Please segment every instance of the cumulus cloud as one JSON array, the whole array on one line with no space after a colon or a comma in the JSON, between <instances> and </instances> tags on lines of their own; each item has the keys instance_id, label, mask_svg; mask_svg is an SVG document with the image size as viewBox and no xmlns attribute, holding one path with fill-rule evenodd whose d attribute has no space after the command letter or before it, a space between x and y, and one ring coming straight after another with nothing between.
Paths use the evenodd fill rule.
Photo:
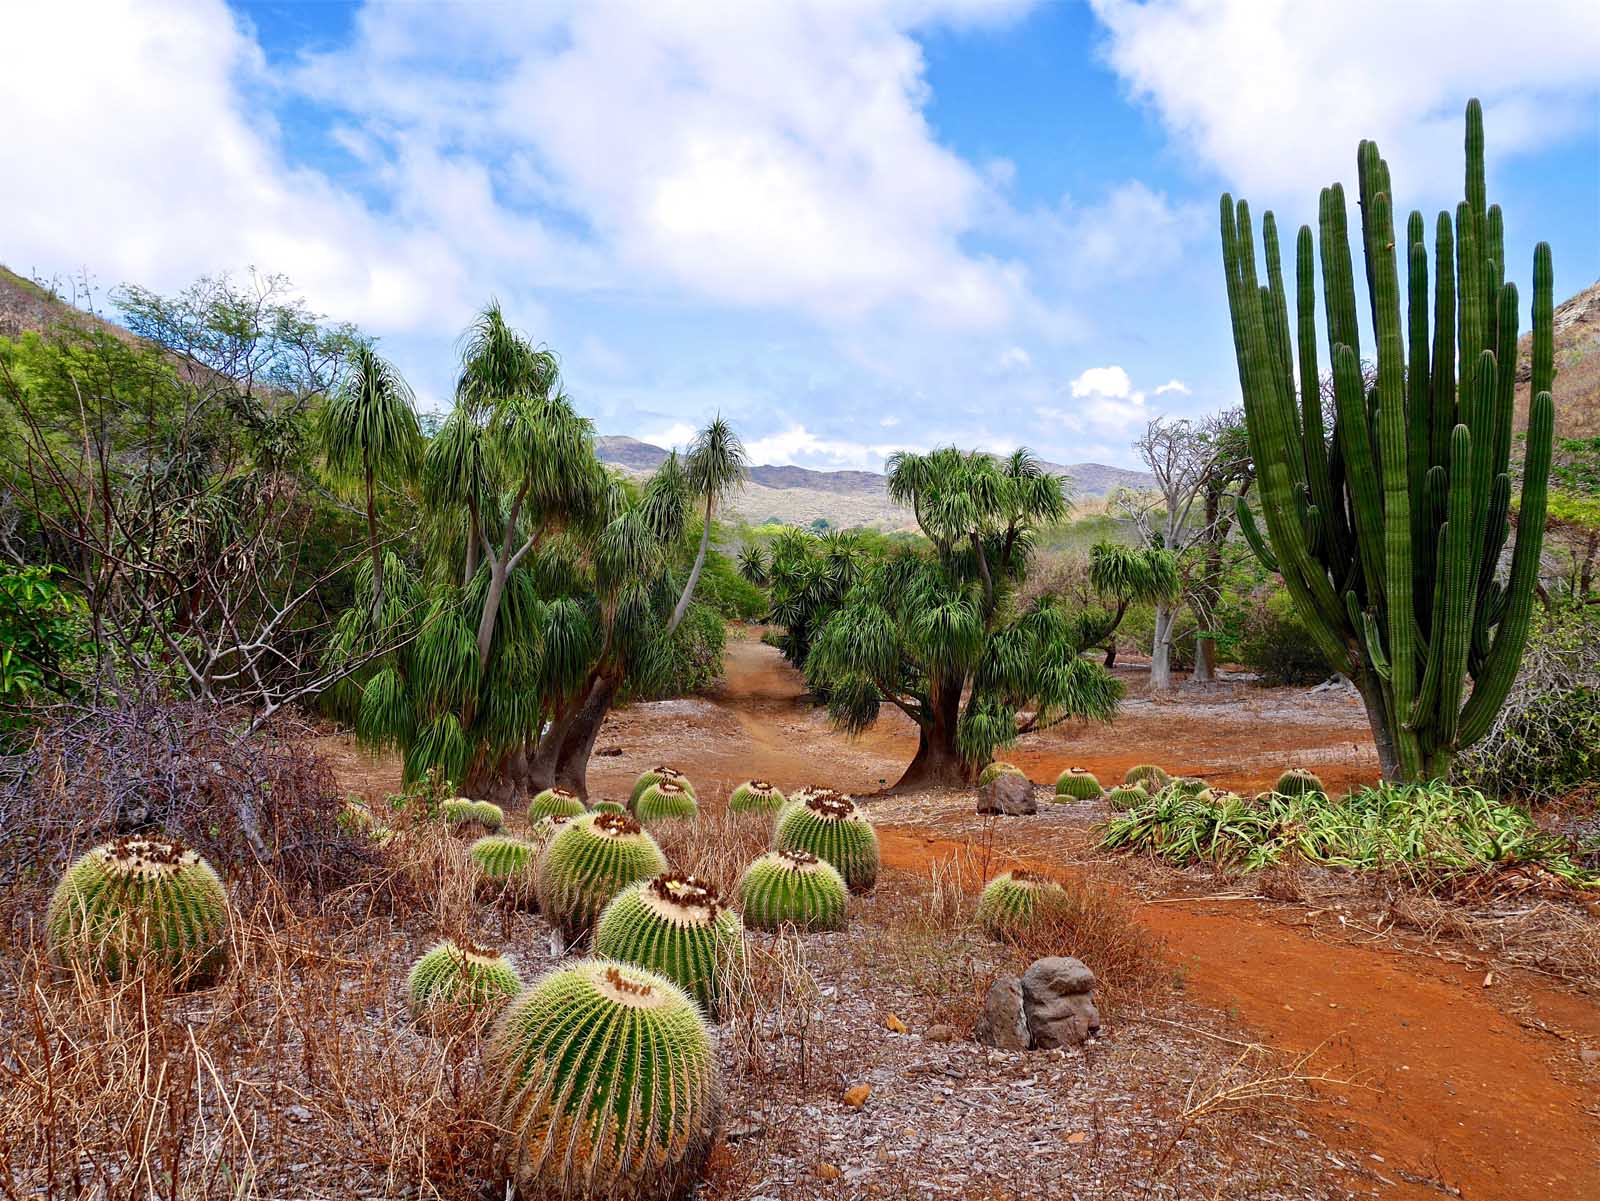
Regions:
<instances>
[{"instance_id":1,"label":"cumulus cloud","mask_svg":"<svg viewBox=\"0 0 1600 1201\"><path fill-rule=\"evenodd\" d=\"M1169 393L1174 393L1186 396L1191 394L1191 388L1181 380L1174 378L1154 389L1154 395L1159 396Z\"/></svg>"},{"instance_id":2,"label":"cumulus cloud","mask_svg":"<svg viewBox=\"0 0 1600 1201\"><path fill-rule=\"evenodd\" d=\"M1143 424L1149 416L1144 391L1136 389L1127 371L1120 364L1086 369L1069 382L1067 390L1073 404L1040 406L1040 415L1059 422L1075 432L1089 432L1105 437L1129 431Z\"/></svg>"},{"instance_id":3,"label":"cumulus cloud","mask_svg":"<svg viewBox=\"0 0 1600 1201\"><path fill-rule=\"evenodd\" d=\"M1072 397L1101 396L1115 398L1128 398L1132 393L1132 382L1125 369L1117 365L1087 369L1070 383Z\"/></svg>"},{"instance_id":4,"label":"cumulus cloud","mask_svg":"<svg viewBox=\"0 0 1600 1201\"><path fill-rule=\"evenodd\" d=\"M1543 0L1537 5L1508 5L1498 0L1460 0L1447 6L1379 0L1348 0L1336 5L1277 0L1090 0L1107 34L1103 55L1134 96L1152 106L1183 148L1216 169L1232 186L1247 193L1298 197L1330 180L1353 178L1355 146L1364 137L1376 138L1392 164L1400 193L1442 202L1460 193L1462 105L1476 93L1485 103L1491 156L1530 150L1574 134L1592 117L1600 52L1600 11L1591 0Z\"/></svg>"},{"instance_id":5,"label":"cumulus cloud","mask_svg":"<svg viewBox=\"0 0 1600 1201\"><path fill-rule=\"evenodd\" d=\"M898 443L871 444L845 439L820 437L802 424L796 423L779 432L746 442L746 448L752 463L850 468L873 471L880 470L885 459L896 450L921 450L926 448Z\"/></svg>"}]
</instances>

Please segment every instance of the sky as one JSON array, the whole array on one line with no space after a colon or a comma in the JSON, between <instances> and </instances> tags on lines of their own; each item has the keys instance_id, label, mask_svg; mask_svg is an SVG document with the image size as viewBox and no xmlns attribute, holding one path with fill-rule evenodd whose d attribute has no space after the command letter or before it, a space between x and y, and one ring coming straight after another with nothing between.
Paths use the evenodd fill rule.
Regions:
<instances>
[{"instance_id":1,"label":"sky","mask_svg":"<svg viewBox=\"0 0 1600 1201\"><path fill-rule=\"evenodd\" d=\"M57 0L11 10L0 106L9 115L0 192L0 262L28 276L177 290L204 274L283 273L317 313L359 325L399 367L427 410L448 408L462 332L492 296L518 328L560 354L566 391L600 431L679 446L717 412L734 422L756 462L877 470L891 451L949 444L1003 451L1025 444L1052 461L1136 465L1130 443L1151 418L1196 416L1239 402L1217 235L1217 196L1229 189L1291 229L1314 218L1319 187L1353 177L1357 141L1375 137L1390 163L1400 211L1451 209L1462 194L1462 108L1472 94L1485 102L1490 198L1505 208L1510 277L1529 287L1534 242L1553 244L1558 300L1600 279L1600 6L1588 0L1344 0L1341 4L1267 0L586 0L524 4L251 0Z\"/></svg>"}]
</instances>

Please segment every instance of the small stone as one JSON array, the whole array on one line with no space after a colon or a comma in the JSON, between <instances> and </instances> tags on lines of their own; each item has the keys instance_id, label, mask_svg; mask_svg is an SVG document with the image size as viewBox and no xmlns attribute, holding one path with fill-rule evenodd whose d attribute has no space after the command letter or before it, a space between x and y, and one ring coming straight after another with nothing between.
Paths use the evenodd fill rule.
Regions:
<instances>
[{"instance_id":1,"label":"small stone","mask_svg":"<svg viewBox=\"0 0 1600 1201\"><path fill-rule=\"evenodd\" d=\"M904 1022L892 1013L887 1016L885 1021L885 1025L887 1029L895 1033L903 1034L908 1032L908 1028Z\"/></svg>"},{"instance_id":2,"label":"small stone","mask_svg":"<svg viewBox=\"0 0 1600 1201\"><path fill-rule=\"evenodd\" d=\"M1085 1132L1078 1131L1070 1134L1066 1141L1070 1144L1076 1145L1084 1143L1088 1137Z\"/></svg>"},{"instance_id":3,"label":"small stone","mask_svg":"<svg viewBox=\"0 0 1600 1201\"><path fill-rule=\"evenodd\" d=\"M1092 995L1096 982L1093 972L1079 960L1071 957L1048 957L1035 961L1021 979L1025 1023L1033 1045L1042 1049L1079 1046L1099 1033L1100 1019Z\"/></svg>"},{"instance_id":4,"label":"small stone","mask_svg":"<svg viewBox=\"0 0 1600 1201\"><path fill-rule=\"evenodd\" d=\"M949 1043L955 1041L958 1035L956 1028L952 1025L942 1023L931 1025L924 1031L923 1036L925 1041L941 1043Z\"/></svg>"},{"instance_id":5,"label":"small stone","mask_svg":"<svg viewBox=\"0 0 1600 1201\"><path fill-rule=\"evenodd\" d=\"M984 1010L973 1035L978 1042L1003 1050L1027 1050L1031 1044L1028 1024L1024 1014L1022 981L1017 976L1004 976L993 983L986 998Z\"/></svg>"},{"instance_id":6,"label":"small stone","mask_svg":"<svg viewBox=\"0 0 1600 1201\"><path fill-rule=\"evenodd\" d=\"M1600 1049L1588 1046L1582 1046L1579 1051L1579 1055L1581 1062L1588 1066L1595 1066L1600 1065Z\"/></svg>"},{"instance_id":7,"label":"small stone","mask_svg":"<svg viewBox=\"0 0 1600 1201\"><path fill-rule=\"evenodd\" d=\"M1032 782L1023 776L1007 772L999 775L978 790L977 813L981 815L1002 815L1007 816L1032 815L1037 813L1037 803Z\"/></svg>"},{"instance_id":8,"label":"small stone","mask_svg":"<svg viewBox=\"0 0 1600 1201\"><path fill-rule=\"evenodd\" d=\"M844 1103L848 1106L859 1108L864 1106L871 1094L872 1090L870 1085L863 1083L852 1087L845 1092L843 1098Z\"/></svg>"}]
</instances>

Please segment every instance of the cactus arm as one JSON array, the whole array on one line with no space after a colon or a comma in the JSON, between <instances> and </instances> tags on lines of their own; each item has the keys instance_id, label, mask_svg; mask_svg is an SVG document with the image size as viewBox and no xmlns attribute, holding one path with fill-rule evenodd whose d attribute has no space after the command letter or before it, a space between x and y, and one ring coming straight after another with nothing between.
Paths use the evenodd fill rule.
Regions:
<instances>
[{"instance_id":1,"label":"cactus arm","mask_svg":"<svg viewBox=\"0 0 1600 1201\"><path fill-rule=\"evenodd\" d=\"M1405 719L1406 726L1415 731L1423 729L1437 699L1443 659L1441 640L1445 611L1445 579L1443 571L1433 575L1432 620L1428 641L1429 649L1422 679L1409 715ZM1442 559L1448 536L1448 523L1443 523L1437 535L1437 557Z\"/></svg>"},{"instance_id":2,"label":"cactus arm","mask_svg":"<svg viewBox=\"0 0 1600 1201\"><path fill-rule=\"evenodd\" d=\"M1323 558L1337 563L1349 555L1348 534L1342 523L1343 509L1334 492L1328 459L1328 446L1324 426L1317 355L1315 265L1313 236L1309 226L1302 225L1297 236L1296 257L1299 370L1304 457L1311 495L1323 523Z\"/></svg>"},{"instance_id":3,"label":"cactus arm","mask_svg":"<svg viewBox=\"0 0 1600 1201\"><path fill-rule=\"evenodd\" d=\"M1451 432L1456 422L1457 399L1455 373L1456 357L1455 335L1456 331L1455 277L1453 267L1454 245L1452 225L1448 213L1440 212L1437 218L1435 260L1437 269L1434 310L1434 341L1430 387L1432 414L1432 430L1430 440L1430 465L1442 467L1448 463Z\"/></svg>"},{"instance_id":4,"label":"cactus arm","mask_svg":"<svg viewBox=\"0 0 1600 1201\"><path fill-rule=\"evenodd\" d=\"M1491 466L1495 474L1508 472L1512 430L1517 362L1518 318L1518 291L1514 283L1507 283L1499 287L1496 322L1499 370L1494 403L1494 444Z\"/></svg>"},{"instance_id":5,"label":"cactus arm","mask_svg":"<svg viewBox=\"0 0 1600 1201\"><path fill-rule=\"evenodd\" d=\"M1412 212L1409 227L1408 266L1409 347L1406 384L1408 490L1413 498L1423 498L1426 474L1430 466L1431 427L1433 414L1431 405L1430 336L1428 305L1428 252L1422 238L1422 221L1420 213ZM1412 512L1412 538L1414 547L1422 545L1427 533L1426 510L1414 504ZM1426 577L1418 576L1418 582L1425 586Z\"/></svg>"},{"instance_id":6,"label":"cactus arm","mask_svg":"<svg viewBox=\"0 0 1600 1201\"><path fill-rule=\"evenodd\" d=\"M1445 617L1442 634L1439 699L1436 745L1449 747L1455 739L1472 629L1472 603L1475 590L1477 561L1472 554L1473 541L1471 534L1473 438L1467 426L1458 423L1452 435L1447 528L1449 532L1442 565L1446 575Z\"/></svg>"},{"instance_id":7,"label":"cactus arm","mask_svg":"<svg viewBox=\"0 0 1600 1201\"><path fill-rule=\"evenodd\" d=\"M1334 383L1347 485L1351 496L1356 526L1357 547L1367 588L1367 604L1375 604L1382 591L1383 569L1382 550L1384 545L1381 497L1377 465L1370 434L1366 401L1362 392L1360 372L1351 347L1341 346L1335 350Z\"/></svg>"},{"instance_id":8,"label":"cactus arm","mask_svg":"<svg viewBox=\"0 0 1600 1201\"><path fill-rule=\"evenodd\" d=\"M1295 396L1286 291L1283 282L1279 241L1274 214L1269 211L1263 215L1262 229L1268 284L1271 300L1270 307L1265 310L1270 318L1276 361L1280 375L1281 394L1289 399ZM1294 432L1298 440L1300 435L1299 414L1290 406Z\"/></svg>"},{"instance_id":9,"label":"cactus arm","mask_svg":"<svg viewBox=\"0 0 1600 1201\"><path fill-rule=\"evenodd\" d=\"M1481 103L1475 97L1468 101L1465 117L1465 196L1472 213L1474 242L1479 260L1487 253L1486 226L1487 203L1485 173L1485 144ZM1480 275L1478 282L1483 302L1487 303L1489 299L1487 280ZM1481 341L1474 346L1474 353L1485 345Z\"/></svg>"},{"instance_id":10,"label":"cactus arm","mask_svg":"<svg viewBox=\"0 0 1600 1201\"><path fill-rule=\"evenodd\" d=\"M1553 350L1553 273L1551 251L1549 243L1539 242L1535 248L1533 294L1531 374L1530 397L1552 389L1554 375Z\"/></svg>"},{"instance_id":11,"label":"cactus arm","mask_svg":"<svg viewBox=\"0 0 1600 1201\"><path fill-rule=\"evenodd\" d=\"M1265 568L1269 571L1276 573L1281 571L1279 562L1261 533L1245 497L1239 495L1236 499L1236 515L1239 528L1245 540Z\"/></svg>"},{"instance_id":12,"label":"cactus arm","mask_svg":"<svg viewBox=\"0 0 1600 1201\"><path fill-rule=\"evenodd\" d=\"M1458 354L1461 370L1459 401L1465 410L1471 386L1471 375L1480 352L1485 349L1484 328L1485 319L1481 264L1472 209L1464 200L1456 208L1456 248L1458 287Z\"/></svg>"},{"instance_id":13,"label":"cactus arm","mask_svg":"<svg viewBox=\"0 0 1600 1201\"><path fill-rule=\"evenodd\" d=\"M1356 318L1354 288L1349 248L1344 195L1341 185L1335 184L1322 191L1319 225L1319 243L1323 266L1324 296L1328 319L1328 333L1330 362L1340 344L1349 346L1359 362L1360 355L1359 328Z\"/></svg>"}]
</instances>

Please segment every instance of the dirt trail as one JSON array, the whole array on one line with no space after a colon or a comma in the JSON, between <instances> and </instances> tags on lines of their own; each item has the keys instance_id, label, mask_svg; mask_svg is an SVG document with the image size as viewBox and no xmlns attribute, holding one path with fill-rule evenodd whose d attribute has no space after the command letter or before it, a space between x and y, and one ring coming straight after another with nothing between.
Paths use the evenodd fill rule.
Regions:
<instances>
[{"instance_id":1,"label":"dirt trail","mask_svg":"<svg viewBox=\"0 0 1600 1201\"><path fill-rule=\"evenodd\" d=\"M1145 920L1166 939L1186 974L1186 990L1203 1004L1233 1010L1271 1046L1299 1053L1327 1044L1331 1074L1360 1078L1367 1087L1348 1091L1316 1119L1332 1146L1360 1146L1375 1156L1359 1165L1390 1183L1385 1196L1500 1201L1600 1198L1600 1071L1580 1063L1577 1044L1600 1045L1600 1007L1525 979L1485 986L1481 972L1377 947L1323 941L1252 903L1199 900L1144 908ZM867 737L851 741L829 732L803 698L803 683L772 649L750 639L730 641L725 690L713 703L741 737L696 742L694 758L702 771L765 776L785 785L818 780L868 792L908 761L915 744L914 728L900 714L887 715ZM1251 742L1229 742L1222 721L1195 732L1163 716L1161 740L1148 741L1123 721L1012 756L1020 763L1058 767L1065 756L1104 772L1143 753L1175 765L1172 747L1221 768L1216 775L1235 788L1252 783L1248 760L1258 751L1282 747L1278 729L1254 724ZM885 860L918 871L965 848L932 828L884 827ZM1339 753L1332 764L1317 764L1312 739L1300 739L1295 757L1336 777L1356 773L1350 755ZM615 761L619 780L638 768ZM1209 730L1214 745L1197 749Z\"/></svg>"}]
</instances>

